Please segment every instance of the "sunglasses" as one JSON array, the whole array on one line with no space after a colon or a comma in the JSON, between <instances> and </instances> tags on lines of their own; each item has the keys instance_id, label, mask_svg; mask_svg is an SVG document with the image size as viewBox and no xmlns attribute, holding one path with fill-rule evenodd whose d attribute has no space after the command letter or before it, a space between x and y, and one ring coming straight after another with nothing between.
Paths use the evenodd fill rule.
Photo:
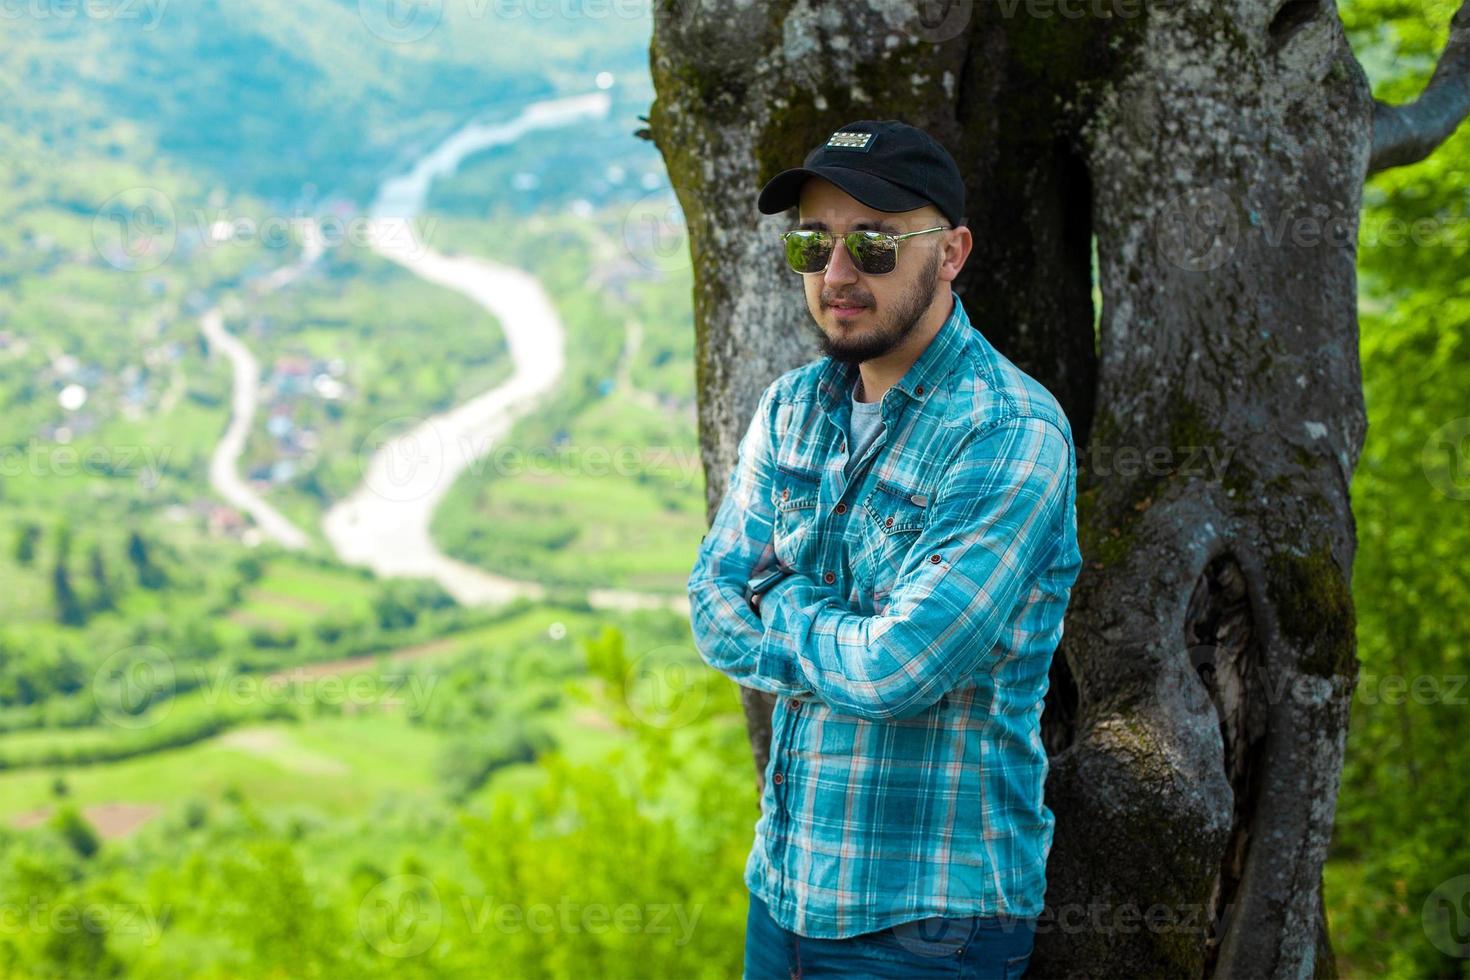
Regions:
<instances>
[{"instance_id":1,"label":"sunglasses","mask_svg":"<svg viewBox=\"0 0 1470 980\"><path fill-rule=\"evenodd\" d=\"M805 275L819 274L825 272L835 247L836 239L840 237L856 267L865 275L882 275L890 273L896 268L899 241L937 231L950 230L946 225L931 228L900 235L893 235L871 230L852 231L840 236L824 230L793 230L782 235L787 260L793 271Z\"/></svg>"}]
</instances>

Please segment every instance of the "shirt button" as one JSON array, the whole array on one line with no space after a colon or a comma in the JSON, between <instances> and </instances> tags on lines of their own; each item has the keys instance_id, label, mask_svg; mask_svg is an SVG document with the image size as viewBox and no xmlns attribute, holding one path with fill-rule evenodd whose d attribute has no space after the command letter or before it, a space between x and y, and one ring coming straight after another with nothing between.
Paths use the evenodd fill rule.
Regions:
<instances>
[{"instance_id":1,"label":"shirt button","mask_svg":"<svg viewBox=\"0 0 1470 980\"><path fill-rule=\"evenodd\" d=\"M789 489L783 489L781 495L781 499L784 501L789 500L790 493Z\"/></svg>"},{"instance_id":2,"label":"shirt button","mask_svg":"<svg viewBox=\"0 0 1470 980\"><path fill-rule=\"evenodd\" d=\"M919 395L923 395L925 390L924 386L921 384L916 387L916 393Z\"/></svg>"},{"instance_id":3,"label":"shirt button","mask_svg":"<svg viewBox=\"0 0 1470 980\"><path fill-rule=\"evenodd\" d=\"M799 708L801 705L801 701L796 698L790 698L788 702L790 708L794 710Z\"/></svg>"},{"instance_id":4,"label":"shirt button","mask_svg":"<svg viewBox=\"0 0 1470 980\"><path fill-rule=\"evenodd\" d=\"M784 777L782 773L778 772L773 775L772 780L774 784L779 785L784 782Z\"/></svg>"},{"instance_id":5,"label":"shirt button","mask_svg":"<svg viewBox=\"0 0 1470 980\"><path fill-rule=\"evenodd\" d=\"M941 557L938 553L930 556L930 562L936 564L941 562Z\"/></svg>"},{"instance_id":6,"label":"shirt button","mask_svg":"<svg viewBox=\"0 0 1470 980\"><path fill-rule=\"evenodd\" d=\"M838 515L845 513L847 508L845 502L840 502L835 506L835 511Z\"/></svg>"},{"instance_id":7,"label":"shirt button","mask_svg":"<svg viewBox=\"0 0 1470 980\"><path fill-rule=\"evenodd\" d=\"M826 584L833 584L835 581L835 574L830 571L823 574L823 579ZM935 556L933 560L937 561L939 557Z\"/></svg>"},{"instance_id":8,"label":"shirt button","mask_svg":"<svg viewBox=\"0 0 1470 980\"><path fill-rule=\"evenodd\" d=\"M894 523L894 518L890 516L891 517L886 518L884 523L886 528L887 527L891 528Z\"/></svg>"}]
</instances>

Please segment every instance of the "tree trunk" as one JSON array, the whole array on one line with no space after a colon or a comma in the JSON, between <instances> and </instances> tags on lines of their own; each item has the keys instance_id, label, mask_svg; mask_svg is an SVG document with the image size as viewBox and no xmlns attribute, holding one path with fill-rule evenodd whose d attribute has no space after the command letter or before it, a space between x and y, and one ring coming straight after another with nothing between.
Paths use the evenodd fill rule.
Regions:
<instances>
[{"instance_id":1,"label":"tree trunk","mask_svg":"<svg viewBox=\"0 0 1470 980\"><path fill-rule=\"evenodd\" d=\"M1032 971L1035 976L1304 976L1333 974L1321 890L1357 665L1350 577L1356 540L1348 487L1365 434L1356 319L1355 249L1361 189L1369 168L1375 104L1330 0L988 0L984 2L659 0L650 55L657 96L648 120L686 216L693 262L701 439L711 517L761 390L779 373L815 357L817 329L775 243L790 219L757 212L758 188L849 120L902 118L948 145L966 176L974 252L955 286L977 326L1008 357L1047 386L1068 411L1079 451L1079 524L1085 563L1072 597L1042 725L1051 760L1046 802L1058 817ZM759 780L768 755L770 700L743 689ZM1094 328L1092 244L1103 306Z\"/></svg>"}]
</instances>

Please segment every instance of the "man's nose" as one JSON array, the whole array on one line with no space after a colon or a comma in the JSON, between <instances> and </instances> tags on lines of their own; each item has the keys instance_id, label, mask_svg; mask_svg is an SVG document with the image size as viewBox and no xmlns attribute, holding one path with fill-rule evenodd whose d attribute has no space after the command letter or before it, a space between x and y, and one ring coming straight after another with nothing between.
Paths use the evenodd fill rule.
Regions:
<instances>
[{"instance_id":1,"label":"man's nose","mask_svg":"<svg viewBox=\"0 0 1470 980\"><path fill-rule=\"evenodd\" d=\"M834 245L834 249L824 274L824 284L842 284L854 282L857 278L857 270L848 251L842 239L838 238Z\"/></svg>"}]
</instances>

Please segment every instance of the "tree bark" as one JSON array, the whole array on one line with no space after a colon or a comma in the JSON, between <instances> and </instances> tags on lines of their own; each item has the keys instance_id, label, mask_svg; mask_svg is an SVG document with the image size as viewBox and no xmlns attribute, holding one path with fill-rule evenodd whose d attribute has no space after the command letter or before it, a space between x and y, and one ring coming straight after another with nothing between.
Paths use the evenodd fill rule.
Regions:
<instances>
[{"instance_id":1,"label":"tree bark","mask_svg":"<svg viewBox=\"0 0 1470 980\"><path fill-rule=\"evenodd\" d=\"M1042 725L1051 760L1046 803L1058 816L1033 976L1332 976L1321 886L1357 666L1350 578L1356 540L1348 490L1366 430L1358 353L1355 252L1361 192L1373 147L1375 103L1330 0L1029 0L965 3L659 0L650 55L657 96L648 118L686 217L693 263L701 445L712 517L760 391L778 374L818 355L800 281L785 269L775 240L790 216L760 216L754 201L761 185L849 120L902 118L948 145L966 176L974 251L956 286L974 322L999 349L1054 392L1069 414L1079 452L1079 527L1085 564L1072 597ZM743 689L759 782L768 755L770 700ZM1101 310L1093 307L1092 245L1095 241Z\"/></svg>"}]
</instances>

